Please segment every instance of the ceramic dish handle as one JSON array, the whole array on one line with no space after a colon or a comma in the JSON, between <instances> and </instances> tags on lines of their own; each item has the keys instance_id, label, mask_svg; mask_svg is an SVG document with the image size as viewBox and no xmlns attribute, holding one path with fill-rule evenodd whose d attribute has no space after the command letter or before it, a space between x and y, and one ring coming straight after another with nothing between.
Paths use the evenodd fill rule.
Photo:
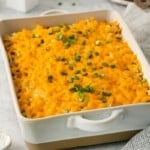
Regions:
<instances>
[{"instance_id":1,"label":"ceramic dish handle","mask_svg":"<svg viewBox=\"0 0 150 150\"><path fill-rule=\"evenodd\" d=\"M60 14L64 14L68 13L68 11L59 9L50 9L52 10L48 10L41 13L41 16L52 15Z\"/></svg>"},{"instance_id":2,"label":"ceramic dish handle","mask_svg":"<svg viewBox=\"0 0 150 150\"><path fill-rule=\"evenodd\" d=\"M70 128L76 128L84 131L95 132L105 130L107 128L111 128L113 127L113 123L119 119L119 118L123 116L124 110L125 109L116 109L118 110L113 110L110 115L110 116L104 119L100 120L92 120L86 119L79 115L71 116L68 118L67 123L67 127Z\"/></svg>"}]
</instances>

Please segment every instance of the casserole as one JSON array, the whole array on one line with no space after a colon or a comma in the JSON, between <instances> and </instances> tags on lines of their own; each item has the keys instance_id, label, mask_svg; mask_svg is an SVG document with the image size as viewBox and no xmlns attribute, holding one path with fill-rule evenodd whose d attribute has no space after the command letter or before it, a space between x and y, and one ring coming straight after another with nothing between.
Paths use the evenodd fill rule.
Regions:
<instances>
[{"instance_id":1,"label":"casserole","mask_svg":"<svg viewBox=\"0 0 150 150\"><path fill-rule=\"evenodd\" d=\"M150 104L148 103L128 105L100 109L66 114L47 117L36 119L31 119L23 117L21 113L18 105L16 96L9 67L8 61L3 43L1 38L0 44L8 74L10 86L13 98L15 108L19 121L22 132L25 140L28 144L31 149L48 149L51 145L51 149L71 147L73 146L86 145L119 140L128 138L134 131L139 130L146 127L150 122L149 118L145 117L150 111ZM105 10L100 11L96 11L80 13L76 13L60 15L42 17L26 18L22 19L4 20L0 22L0 32L2 36L5 34L14 32L20 30L25 27L28 28L33 28L37 23L46 26L55 25L65 22L69 24L80 19L85 19L92 16L98 20L103 20L110 21L114 20L118 21L122 29L122 33L123 37L128 43L130 47L137 56L142 64L142 69L144 73L144 76L150 84L150 75L149 66L142 52L135 41L130 32L128 28L117 13L113 11ZM118 138L114 139L117 134L126 135L119 139ZM129 131L133 131L129 135ZM91 140L89 140L89 136ZM68 144L66 143L71 142Z\"/></svg>"}]
</instances>

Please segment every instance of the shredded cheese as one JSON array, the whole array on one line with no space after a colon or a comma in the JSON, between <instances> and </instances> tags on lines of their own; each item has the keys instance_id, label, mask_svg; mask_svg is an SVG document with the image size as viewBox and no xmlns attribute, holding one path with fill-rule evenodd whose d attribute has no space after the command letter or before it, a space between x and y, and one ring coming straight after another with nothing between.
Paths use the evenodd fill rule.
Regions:
<instances>
[{"instance_id":1,"label":"shredded cheese","mask_svg":"<svg viewBox=\"0 0 150 150\"><path fill-rule=\"evenodd\" d=\"M10 35L6 35L3 37L8 56L12 73L14 83L21 111L24 116L30 118L38 118L42 117L62 114L72 112L88 110L130 104L148 102L150 99L150 95L148 94L149 88L147 81L143 76L141 65L136 56L132 51L125 40L122 37L120 28L117 22L110 22L98 21L91 17L87 19L79 21L73 24L69 25L64 24L62 25L50 27L45 27L41 25L37 25L33 30L23 29Z\"/></svg>"}]
</instances>

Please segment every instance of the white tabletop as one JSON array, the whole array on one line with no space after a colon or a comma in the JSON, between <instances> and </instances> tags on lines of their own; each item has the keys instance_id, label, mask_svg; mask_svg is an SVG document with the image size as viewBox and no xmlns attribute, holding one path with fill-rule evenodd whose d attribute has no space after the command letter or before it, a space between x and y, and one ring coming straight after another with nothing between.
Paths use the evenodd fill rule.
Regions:
<instances>
[{"instance_id":1,"label":"white tabletop","mask_svg":"<svg viewBox=\"0 0 150 150\"><path fill-rule=\"evenodd\" d=\"M7 8L5 6L2 2L2 0L0 0L0 19L2 19L20 17L34 16L39 15L44 11L51 9L62 9L66 10L70 12L85 11L89 10L106 9L115 9L122 15L125 9L125 7L111 3L109 0L57 0L41 0L39 5L35 8L30 11L31 12L25 13L19 12L15 10ZM26 150L27 148L24 143L23 139L21 135L20 130L14 110L11 96L5 69L2 56L0 51L0 130L2 130L10 135L12 139L12 144L10 150ZM106 144L91 146L83 148L76 148L74 149L87 150L85 149L92 150L120 150L121 148L125 143L126 142L118 142L116 143ZM75 6L71 6L74 1L76 4ZM58 5L58 2L62 2L61 6Z\"/></svg>"}]
</instances>

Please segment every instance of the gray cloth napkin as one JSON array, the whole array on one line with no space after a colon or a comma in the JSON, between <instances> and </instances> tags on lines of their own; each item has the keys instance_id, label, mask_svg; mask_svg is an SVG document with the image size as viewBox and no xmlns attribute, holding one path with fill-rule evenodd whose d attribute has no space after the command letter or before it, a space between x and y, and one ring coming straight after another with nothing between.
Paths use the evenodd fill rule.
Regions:
<instances>
[{"instance_id":1,"label":"gray cloth napkin","mask_svg":"<svg viewBox=\"0 0 150 150\"><path fill-rule=\"evenodd\" d=\"M124 14L124 18L127 24L131 30L139 45L142 49L150 64L150 12L145 11L141 9L134 4L129 4ZM147 128L140 132L128 141L128 143L120 150L150 150L150 127L147 127Z\"/></svg>"},{"instance_id":2,"label":"gray cloth napkin","mask_svg":"<svg viewBox=\"0 0 150 150\"><path fill-rule=\"evenodd\" d=\"M150 150L150 127L147 127L147 128L137 134L132 138L129 140L129 142L120 150Z\"/></svg>"}]
</instances>

